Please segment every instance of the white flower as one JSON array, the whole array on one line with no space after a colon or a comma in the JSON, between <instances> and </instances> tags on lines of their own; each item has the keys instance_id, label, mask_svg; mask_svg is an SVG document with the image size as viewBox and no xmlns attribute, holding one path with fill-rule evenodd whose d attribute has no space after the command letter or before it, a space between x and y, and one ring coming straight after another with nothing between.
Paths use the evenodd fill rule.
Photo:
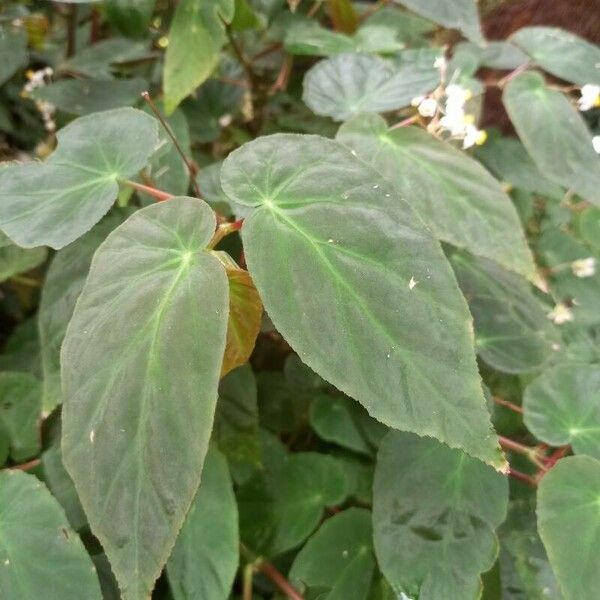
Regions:
<instances>
[{"instance_id":1,"label":"white flower","mask_svg":"<svg viewBox=\"0 0 600 600\"><path fill-rule=\"evenodd\" d=\"M427 97L421 101L418 106L418 112L424 117L432 117L436 114L438 107L437 101L431 97Z\"/></svg>"},{"instance_id":2,"label":"white flower","mask_svg":"<svg viewBox=\"0 0 600 600\"><path fill-rule=\"evenodd\" d=\"M596 259L592 257L576 260L571 263L571 268L573 272L576 277L583 278L590 277L594 275L596 271Z\"/></svg>"},{"instance_id":3,"label":"white flower","mask_svg":"<svg viewBox=\"0 0 600 600\"><path fill-rule=\"evenodd\" d=\"M581 89L581 96L578 100L579 111L586 111L591 109L591 108L600 106L600 86L592 84L585 84Z\"/></svg>"},{"instance_id":4,"label":"white flower","mask_svg":"<svg viewBox=\"0 0 600 600\"><path fill-rule=\"evenodd\" d=\"M446 87L445 91L447 99L446 102L446 109L451 111L458 108L462 108L467 101L472 97L472 92L469 90L457 84L451 84Z\"/></svg>"},{"instance_id":5,"label":"white flower","mask_svg":"<svg viewBox=\"0 0 600 600\"><path fill-rule=\"evenodd\" d=\"M552 320L555 324L559 325L563 324L567 322L573 321L574 317L572 310L564 303L558 303L551 312L547 313L547 317Z\"/></svg>"},{"instance_id":6,"label":"white flower","mask_svg":"<svg viewBox=\"0 0 600 600\"><path fill-rule=\"evenodd\" d=\"M456 110L458 111L448 112L440 119L440 125L454 136L460 136L464 135L466 127L469 121L463 110Z\"/></svg>"},{"instance_id":7,"label":"white flower","mask_svg":"<svg viewBox=\"0 0 600 600\"><path fill-rule=\"evenodd\" d=\"M445 71L447 67L447 61L445 57L446 56L441 55L436 58L434 62L433 66L443 72L445 72Z\"/></svg>"},{"instance_id":8,"label":"white flower","mask_svg":"<svg viewBox=\"0 0 600 600\"><path fill-rule=\"evenodd\" d=\"M220 126L224 128L228 127L231 123L233 119L232 115L229 113L227 113L218 118L218 122Z\"/></svg>"},{"instance_id":9,"label":"white flower","mask_svg":"<svg viewBox=\"0 0 600 600\"><path fill-rule=\"evenodd\" d=\"M480 130L472 124L467 124L465 128L465 136L463 140L463 150L471 147L474 145L482 145L487 139L487 132L484 130Z\"/></svg>"},{"instance_id":10,"label":"white flower","mask_svg":"<svg viewBox=\"0 0 600 600\"><path fill-rule=\"evenodd\" d=\"M600 154L600 136L594 136L592 139L592 144L595 151L595 152Z\"/></svg>"},{"instance_id":11,"label":"white flower","mask_svg":"<svg viewBox=\"0 0 600 600\"><path fill-rule=\"evenodd\" d=\"M411 101L411 106L416 107L417 107L425 100L426 96L416 96L418 97L414 97Z\"/></svg>"}]
</instances>

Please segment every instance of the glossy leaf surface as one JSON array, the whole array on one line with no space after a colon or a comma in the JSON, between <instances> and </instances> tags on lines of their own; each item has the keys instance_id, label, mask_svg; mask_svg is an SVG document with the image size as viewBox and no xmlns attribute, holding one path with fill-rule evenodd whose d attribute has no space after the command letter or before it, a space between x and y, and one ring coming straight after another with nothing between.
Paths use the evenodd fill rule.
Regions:
<instances>
[{"instance_id":1,"label":"glossy leaf surface","mask_svg":"<svg viewBox=\"0 0 600 600\"><path fill-rule=\"evenodd\" d=\"M102 543L125 599L146 599L168 557L199 484L204 456L207 450L217 396L217 386L224 349L228 308L227 278L220 262L205 249L215 229L215 215L202 200L187 198L178 198L140 210L109 235L96 253L89 274L67 330L61 353L63 393L63 461L74 481L92 530Z\"/></svg>"},{"instance_id":2,"label":"glossy leaf surface","mask_svg":"<svg viewBox=\"0 0 600 600\"><path fill-rule=\"evenodd\" d=\"M259 139L232 153L221 168L224 192L235 202L255 207L242 228L247 263L271 320L304 362L328 381L363 404L373 417L391 426L435 437L494 464L502 464L491 429L473 356L470 315L441 250L409 206L381 176L335 142L315 136L277 135Z\"/></svg>"}]
</instances>

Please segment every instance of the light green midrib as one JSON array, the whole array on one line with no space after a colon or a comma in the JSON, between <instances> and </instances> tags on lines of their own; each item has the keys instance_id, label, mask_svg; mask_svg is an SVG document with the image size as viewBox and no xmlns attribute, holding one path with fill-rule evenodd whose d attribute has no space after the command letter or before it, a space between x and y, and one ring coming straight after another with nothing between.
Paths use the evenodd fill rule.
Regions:
<instances>
[{"instance_id":1,"label":"light green midrib","mask_svg":"<svg viewBox=\"0 0 600 600\"><path fill-rule=\"evenodd\" d=\"M386 338L392 342L392 346L399 349L404 355L404 361L409 364L406 355L407 350L398 342L379 321L347 282L341 276L333 266L330 261L326 258L313 237L300 227L291 219L285 215L283 211L271 203L269 209L299 234L307 240L321 258L326 266L333 276L350 294L377 328L383 333ZM444 403L463 423L468 424L467 431L471 431L471 423L464 414L450 403ZM427 386L433 389L437 396L444 399L444 394L439 392L428 377L423 375L419 368L414 368L414 372L419 374L421 380L425 382Z\"/></svg>"}]
</instances>

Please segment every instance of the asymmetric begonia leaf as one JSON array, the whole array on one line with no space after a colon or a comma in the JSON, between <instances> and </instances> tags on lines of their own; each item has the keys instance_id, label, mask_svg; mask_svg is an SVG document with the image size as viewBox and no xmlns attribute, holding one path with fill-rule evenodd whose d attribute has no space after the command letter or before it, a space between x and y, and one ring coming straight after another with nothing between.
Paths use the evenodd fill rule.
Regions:
<instances>
[{"instance_id":1,"label":"asymmetric begonia leaf","mask_svg":"<svg viewBox=\"0 0 600 600\"><path fill-rule=\"evenodd\" d=\"M304 80L303 100L315 114L329 116L338 122L361 113L384 112L410 105L412 99L436 88L440 80L440 74L433 64L411 64L398 68L382 58L365 54L343 53L321 61L306 73Z\"/></svg>"},{"instance_id":2,"label":"asymmetric begonia leaf","mask_svg":"<svg viewBox=\"0 0 600 600\"><path fill-rule=\"evenodd\" d=\"M418 14L434 21L448 28L456 28L463 32L466 37L473 42L479 45L484 45L484 40L479 19L476 0L394 0Z\"/></svg>"},{"instance_id":3,"label":"asymmetric begonia leaf","mask_svg":"<svg viewBox=\"0 0 600 600\"><path fill-rule=\"evenodd\" d=\"M561 92L552 90L545 86L543 77L538 73L526 72L513 79L506 85L503 100L510 117L522 141L536 165L547 178L573 191L592 203L600 205L600 158L593 148L592 137L585 123L576 109Z\"/></svg>"},{"instance_id":4,"label":"asymmetric begonia leaf","mask_svg":"<svg viewBox=\"0 0 600 600\"><path fill-rule=\"evenodd\" d=\"M498 551L498 544L494 530L505 519L508 502L508 480L489 467L457 450L449 448L435 441L400 432L391 432L384 438L378 454L375 474L373 514L375 550L381 570L395 590L423 600L475 600L480 594L480 573L492 567Z\"/></svg>"},{"instance_id":5,"label":"asymmetric begonia leaf","mask_svg":"<svg viewBox=\"0 0 600 600\"><path fill-rule=\"evenodd\" d=\"M476 149L476 156L496 177L512 186L530 192L561 200L565 194L564 188L550 181L535 165L521 142L513 137L504 137L490 133L488 140Z\"/></svg>"},{"instance_id":6,"label":"asymmetric begonia leaf","mask_svg":"<svg viewBox=\"0 0 600 600\"><path fill-rule=\"evenodd\" d=\"M240 529L242 541L254 551L269 555L276 555L292 549L305 540L319 524L326 506L334 506L344 501L349 491L348 480L343 469L334 458L314 452L296 453L279 457L270 450L264 470L258 472L239 488L237 495L240 513Z\"/></svg>"},{"instance_id":7,"label":"asymmetric begonia leaf","mask_svg":"<svg viewBox=\"0 0 600 600\"><path fill-rule=\"evenodd\" d=\"M559 584L566 600L581 600L593 597L600 588L600 528L597 523L600 507L600 461L588 456L575 456L563 459L543 477L538 490L537 507L538 529Z\"/></svg>"},{"instance_id":8,"label":"asymmetric begonia leaf","mask_svg":"<svg viewBox=\"0 0 600 600\"><path fill-rule=\"evenodd\" d=\"M237 507L226 460L215 448L211 448L207 454L200 485L196 494L167 565L167 573L174 600L225 600L229 598L239 559L239 543Z\"/></svg>"},{"instance_id":9,"label":"asymmetric begonia leaf","mask_svg":"<svg viewBox=\"0 0 600 600\"><path fill-rule=\"evenodd\" d=\"M582 86L588 84L600 85L600 49L597 45L593 44L574 34L559 28L536 26L538 27L525 27L512 34L510 41L524 50L532 58L534 62L546 71L560 78Z\"/></svg>"},{"instance_id":10,"label":"asymmetric begonia leaf","mask_svg":"<svg viewBox=\"0 0 600 600\"><path fill-rule=\"evenodd\" d=\"M139 78L112 80L100 79L64 79L36 89L31 92L31 96L37 100L50 103L58 109L70 114L85 115L96 112L109 110L132 105L140 101L140 95L148 86L147 80Z\"/></svg>"},{"instance_id":11,"label":"asymmetric begonia leaf","mask_svg":"<svg viewBox=\"0 0 600 600\"><path fill-rule=\"evenodd\" d=\"M141 600L147 598L169 555L198 486L211 431L225 341L228 310L227 276L219 261L205 249L215 229L215 215L203 201L190 198L177 198L139 210L110 234L97 251L66 333L61 352L63 396L63 433L62 444L64 464L73 479L93 532L103 545L125 600Z\"/></svg>"},{"instance_id":12,"label":"asymmetric begonia leaf","mask_svg":"<svg viewBox=\"0 0 600 600\"><path fill-rule=\"evenodd\" d=\"M128 107L86 116L72 122L57 134L58 147L44 163L33 162L11 166L0 172L0 228L20 246L28 248L45 245L58 249L77 239L102 218L116 198L119 190L118 181L132 176L144 166L158 142L157 120L140 111Z\"/></svg>"},{"instance_id":13,"label":"asymmetric begonia leaf","mask_svg":"<svg viewBox=\"0 0 600 600\"><path fill-rule=\"evenodd\" d=\"M385 179L340 144L322 137L279 134L258 139L231 153L222 166L222 187L232 201L255 208L242 226L246 262L267 311L276 327L308 366L345 393L362 403L373 417L393 427L435 437L495 465L504 465L493 435L474 358L471 319L450 268L440 248L409 205Z\"/></svg>"},{"instance_id":14,"label":"asymmetric begonia leaf","mask_svg":"<svg viewBox=\"0 0 600 600\"><path fill-rule=\"evenodd\" d=\"M35 476L14 469L0 473L0 597L7 600L20 600L41 598L67 600L101 600L102 596L95 569L78 535L71 529L60 506L47 489Z\"/></svg>"},{"instance_id":15,"label":"asymmetric begonia leaf","mask_svg":"<svg viewBox=\"0 0 600 600\"><path fill-rule=\"evenodd\" d=\"M318 592L319 600L365 600L368 594L375 565L372 536L371 512L365 509L351 508L335 515L324 523L308 541L296 557L289 573L289 581L300 591Z\"/></svg>"},{"instance_id":16,"label":"asymmetric begonia leaf","mask_svg":"<svg viewBox=\"0 0 600 600\"><path fill-rule=\"evenodd\" d=\"M385 177L412 206L439 239L467 249L472 253L492 259L508 268L528 276L534 273L534 264L514 206L497 181L477 162L461 151L427 133L423 128L406 127L389 130L384 119L376 115L359 116L341 126L337 138Z\"/></svg>"},{"instance_id":17,"label":"asymmetric begonia leaf","mask_svg":"<svg viewBox=\"0 0 600 600\"><path fill-rule=\"evenodd\" d=\"M72 316L75 305L87 276L93 255L100 244L113 229L123 221L125 213L116 212L109 215L77 241L60 250L54 257L47 272L44 286L42 291L38 316L38 323L41 351L43 378L43 409L49 412L62 402L60 378L60 350L67 326Z\"/></svg>"},{"instance_id":18,"label":"asymmetric begonia leaf","mask_svg":"<svg viewBox=\"0 0 600 600\"><path fill-rule=\"evenodd\" d=\"M556 352L556 347L560 339L555 328L547 317L550 307L546 306L534 295L528 282L519 276L503 269L498 265L485 259L473 257L457 252L450 258L461 289L467 300L474 319L476 349L479 356L492 367L502 372L513 373L527 372L544 366Z\"/></svg>"},{"instance_id":19,"label":"asymmetric begonia leaf","mask_svg":"<svg viewBox=\"0 0 600 600\"><path fill-rule=\"evenodd\" d=\"M600 365L574 364L562 364L546 371L528 385L525 391L523 404L524 412L524 421L529 430L540 440L554 446L571 445L576 454L588 454L600 459Z\"/></svg>"},{"instance_id":20,"label":"asymmetric begonia leaf","mask_svg":"<svg viewBox=\"0 0 600 600\"><path fill-rule=\"evenodd\" d=\"M182 0L177 6L171 25L169 36L169 45L166 53L164 71L164 102L167 113L171 113L183 99L208 78L218 61L220 51L225 41L224 23L230 22L234 13L234 0L205 0L201 2L194 0Z\"/></svg>"}]
</instances>

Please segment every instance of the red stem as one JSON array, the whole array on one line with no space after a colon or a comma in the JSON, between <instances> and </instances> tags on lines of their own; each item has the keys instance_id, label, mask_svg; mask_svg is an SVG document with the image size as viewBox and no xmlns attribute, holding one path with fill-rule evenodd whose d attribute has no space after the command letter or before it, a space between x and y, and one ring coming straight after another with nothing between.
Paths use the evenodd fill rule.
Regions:
<instances>
[{"instance_id":1,"label":"red stem","mask_svg":"<svg viewBox=\"0 0 600 600\"><path fill-rule=\"evenodd\" d=\"M27 471L33 469L41 464L41 459L33 459L25 463L9 467L2 469L2 471L18 470Z\"/></svg>"},{"instance_id":2,"label":"red stem","mask_svg":"<svg viewBox=\"0 0 600 600\"><path fill-rule=\"evenodd\" d=\"M523 414L523 408L513 403L503 399L499 397L493 397L493 399L496 403L509 409L517 413L522 414Z\"/></svg>"},{"instance_id":3,"label":"red stem","mask_svg":"<svg viewBox=\"0 0 600 600\"><path fill-rule=\"evenodd\" d=\"M277 570L275 566L268 562L262 561L257 565L257 569L265 575L278 587L280 591L286 595L289 600L304 600L304 598L295 590L287 579Z\"/></svg>"},{"instance_id":4,"label":"red stem","mask_svg":"<svg viewBox=\"0 0 600 600\"><path fill-rule=\"evenodd\" d=\"M153 197L158 201L163 201L168 200L174 196L169 193L165 192L153 187L135 182L130 180L121 180L122 183L129 186L137 191L143 192Z\"/></svg>"},{"instance_id":5,"label":"red stem","mask_svg":"<svg viewBox=\"0 0 600 600\"><path fill-rule=\"evenodd\" d=\"M526 483L533 487L537 487L537 480L533 477L527 474L513 468L509 466L509 473L508 471L509 476Z\"/></svg>"}]
</instances>

